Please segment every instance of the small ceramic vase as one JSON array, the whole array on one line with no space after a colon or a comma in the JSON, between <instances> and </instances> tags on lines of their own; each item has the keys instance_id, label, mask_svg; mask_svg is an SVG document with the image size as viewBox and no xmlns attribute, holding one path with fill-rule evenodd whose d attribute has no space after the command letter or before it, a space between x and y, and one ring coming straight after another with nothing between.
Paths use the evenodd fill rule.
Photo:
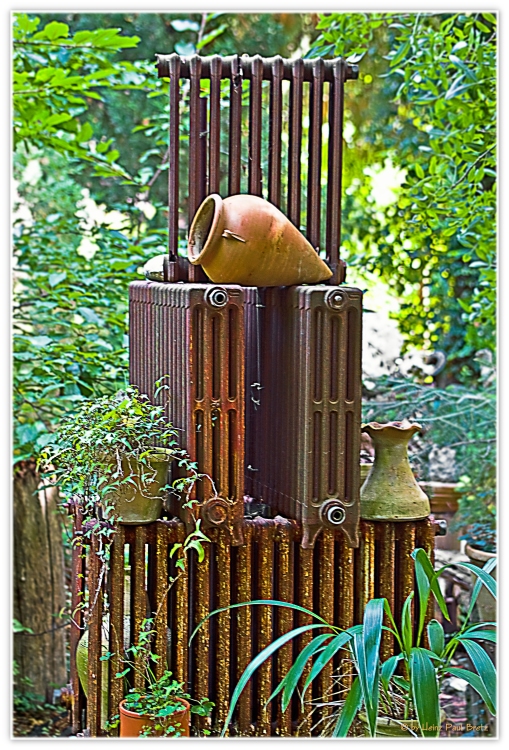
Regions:
<instances>
[{"instance_id":1,"label":"small ceramic vase","mask_svg":"<svg viewBox=\"0 0 509 750\"><path fill-rule=\"evenodd\" d=\"M312 284L327 280L333 275L330 269L303 235L277 207L260 197L246 194L229 196L223 200L218 194L211 194L203 201L194 218L189 232L188 259L194 265L201 265L209 278L215 283L236 284L259 287Z\"/></svg>"},{"instance_id":2,"label":"small ceramic vase","mask_svg":"<svg viewBox=\"0 0 509 750\"><path fill-rule=\"evenodd\" d=\"M361 505L361 518L368 520L383 520L404 521L417 520L427 517L430 513L429 499L417 483L409 464L407 446L412 436L422 428L419 424L404 421L381 424L373 422L363 426L362 431L367 433L372 439L375 449L375 462L362 487L360 495Z\"/></svg>"}]
</instances>

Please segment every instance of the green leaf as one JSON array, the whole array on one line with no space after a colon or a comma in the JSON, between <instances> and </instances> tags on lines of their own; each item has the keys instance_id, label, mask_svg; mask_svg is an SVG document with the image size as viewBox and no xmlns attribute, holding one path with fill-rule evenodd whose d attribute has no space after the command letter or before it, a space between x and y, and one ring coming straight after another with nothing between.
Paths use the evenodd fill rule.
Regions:
<instances>
[{"instance_id":1,"label":"green leaf","mask_svg":"<svg viewBox=\"0 0 509 750\"><path fill-rule=\"evenodd\" d=\"M35 36L43 35L52 41L63 38L68 36L69 30L69 26L66 24L61 22L53 21L45 26L42 32Z\"/></svg>"},{"instance_id":2,"label":"green leaf","mask_svg":"<svg viewBox=\"0 0 509 750\"><path fill-rule=\"evenodd\" d=\"M496 708L497 684L496 671L492 661L484 649L477 643L468 639L464 639L462 643L469 657L483 684L485 690L489 697L489 702L490 710L495 716Z\"/></svg>"},{"instance_id":3,"label":"green leaf","mask_svg":"<svg viewBox=\"0 0 509 750\"><path fill-rule=\"evenodd\" d=\"M401 621L401 634L403 645L408 657L409 657L413 644L413 627L411 614L412 614L411 606L414 592L411 592L404 602L402 610Z\"/></svg>"},{"instance_id":4,"label":"green leaf","mask_svg":"<svg viewBox=\"0 0 509 750\"><path fill-rule=\"evenodd\" d=\"M472 612L477 600L482 587L484 585L482 580L478 578L475 583L472 593L469 606L466 617L467 622L470 619ZM497 563L497 558L493 557L486 562L482 569L485 573L490 574L492 570L496 567Z\"/></svg>"},{"instance_id":5,"label":"green leaf","mask_svg":"<svg viewBox=\"0 0 509 750\"><path fill-rule=\"evenodd\" d=\"M333 731L332 737L346 737L353 721L357 713L362 706L362 692L359 677L356 677L353 682Z\"/></svg>"},{"instance_id":6,"label":"green leaf","mask_svg":"<svg viewBox=\"0 0 509 750\"><path fill-rule=\"evenodd\" d=\"M468 682L481 697L491 713L495 716L496 714L496 709L491 700L490 696L486 690L484 684L479 675L466 669L453 667L448 667L448 672L453 675L458 677Z\"/></svg>"},{"instance_id":7,"label":"green leaf","mask_svg":"<svg viewBox=\"0 0 509 750\"><path fill-rule=\"evenodd\" d=\"M260 605L265 605L286 607L303 613L310 616L319 621L325 626L329 627L328 623L321 617L315 613L299 605L279 600L252 600L250 601L232 604L223 608L217 609L207 615L197 626L191 635L189 641L189 645L200 628L209 618L221 612L245 606Z\"/></svg>"},{"instance_id":8,"label":"green leaf","mask_svg":"<svg viewBox=\"0 0 509 750\"><path fill-rule=\"evenodd\" d=\"M308 677L303 687L302 691L301 702L303 703L304 696L309 686L317 676L331 660L336 653L353 637L349 632L343 632L332 638L331 641L315 661Z\"/></svg>"},{"instance_id":9,"label":"green leaf","mask_svg":"<svg viewBox=\"0 0 509 750\"><path fill-rule=\"evenodd\" d=\"M282 689L283 691L281 704L283 713L287 709L301 676L305 666L310 657L315 653L323 646L324 642L329 640L331 636L329 632L316 637L305 646L296 658L294 663L272 694L267 702L270 702Z\"/></svg>"},{"instance_id":10,"label":"green leaf","mask_svg":"<svg viewBox=\"0 0 509 750\"><path fill-rule=\"evenodd\" d=\"M67 272L63 271L64 272L50 274L48 278L49 287L53 288L55 287L67 278Z\"/></svg>"},{"instance_id":11,"label":"green leaf","mask_svg":"<svg viewBox=\"0 0 509 750\"><path fill-rule=\"evenodd\" d=\"M412 692L412 696L421 732L424 737L438 737L440 730L440 710L437 678L435 669L429 656L419 648L412 648L410 656L410 668Z\"/></svg>"},{"instance_id":12,"label":"green leaf","mask_svg":"<svg viewBox=\"0 0 509 750\"><path fill-rule=\"evenodd\" d=\"M319 624L301 626L284 634L270 644L255 657L246 668L236 686L231 699L228 714L220 736L224 737L227 729L229 725L238 700L247 683L259 666L268 658L282 646L290 640L300 635L309 630L324 627Z\"/></svg>"},{"instance_id":13,"label":"green leaf","mask_svg":"<svg viewBox=\"0 0 509 750\"><path fill-rule=\"evenodd\" d=\"M219 36L228 28L227 24L223 24L207 34L196 44L196 48L198 51L209 44L215 39Z\"/></svg>"},{"instance_id":14,"label":"green leaf","mask_svg":"<svg viewBox=\"0 0 509 750\"><path fill-rule=\"evenodd\" d=\"M433 619L428 623L427 630L429 643L432 651L439 656L443 653L445 646L445 636L443 627L439 621Z\"/></svg>"},{"instance_id":15,"label":"green leaf","mask_svg":"<svg viewBox=\"0 0 509 750\"><path fill-rule=\"evenodd\" d=\"M392 656L383 663L381 670L381 679L384 689L388 691L390 680L392 679L395 670L399 661L403 658L402 654L397 654Z\"/></svg>"},{"instance_id":16,"label":"green leaf","mask_svg":"<svg viewBox=\"0 0 509 750\"><path fill-rule=\"evenodd\" d=\"M436 572L433 567L424 549L420 548L416 548L411 555L414 561L418 562L426 574L430 583L431 590L436 600L445 619L449 621L450 619L446 603L438 582L438 578L441 571Z\"/></svg>"}]
</instances>

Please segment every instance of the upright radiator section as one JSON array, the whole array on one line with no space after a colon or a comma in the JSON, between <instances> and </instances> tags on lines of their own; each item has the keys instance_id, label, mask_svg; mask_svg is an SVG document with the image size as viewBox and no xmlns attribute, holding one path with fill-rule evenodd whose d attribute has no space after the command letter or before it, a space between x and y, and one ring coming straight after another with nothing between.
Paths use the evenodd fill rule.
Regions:
<instances>
[{"instance_id":1,"label":"upright radiator section","mask_svg":"<svg viewBox=\"0 0 509 750\"><path fill-rule=\"evenodd\" d=\"M198 471L205 476L195 484L190 496L197 506L183 510L181 498L170 498L170 510L193 528L195 514L200 513L204 529L224 524L229 528L236 544L242 543L243 498L244 492L244 422L245 399L244 382L244 300L242 287L232 285L192 284L175 284L141 281L132 283L129 288L130 340L130 380L142 392L166 407L168 418L179 432L179 444L198 465ZM174 465L174 477L178 475L178 466ZM155 396L158 380L160 384L159 394Z\"/></svg>"},{"instance_id":2,"label":"upright radiator section","mask_svg":"<svg viewBox=\"0 0 509 750\"><path fill-rule=\"evenodd\" d=\"M261 500L279 513L303 523L303 547L311 547L322 527L342 530L352 546L358 546L359 496L359 466L361 411L361 336L362 294L357 288L316 285L284 288L246 289L246 420L246 489L248 494Z\"/></svg>"},{"instance_id":3,"label":"upright radiator section","mask_svg":"<svg viewBox=\"0 0 509 750\"><path fill-rule=\"evenodd\" d=\"M304 615L287 608L263 606L241 607L215 615L199 631L187 647L192 631L207 614L217 608L252 599L276 599L299 604L320 614L325 620L345 628L362 621L364 605L373 597L386 596L395 612L400 613L404 599L415 586L411 551L418 545L433 555L434 529L429 520L404 523L360 522L360 547L351 549L344 534L325 529L311 550L301 546L302 528L299 522L278 518L245 520L243 546L232 546L229 530L220 526L209 531L211 543L204 546L206 558L198 565L193 554L186 572L179 572L169 554L174 544L182 541L187 530L180 520L161 520L146 526L121 526L116 535L111 556L111 569L101 584L99 559L89 552L86 561L78 554L73 558L73 607L84 600L86 591L95 604L87 622L89 631L88 698L84 696L76 671L75 651L71 651L71 673L74 677L73 726L77 731L87 725L92 736L102 735L100 697L106 684L109 706L104 705L104 715L114 716L123 694L123 682L114 676L123 669L122 650L131 644L145 617L155 616L154 650L161 658L156 667L157 674L170 667L176 679L183 681L193 698L208 697L215 701L210 728L217 735L224 725L233 688L250 660L277 636L311 620ZM331 712L331 706L320 706L324 701L337 700L350 678L349 664L338 657L313 683L303 710L297 697L283 715L278 699L264 707L274 688L293 663L295 647L288 643L259 670L242 693L229 734L247 736L308 736L319 733L321 725L314 726ZM382 643L382 658L387 658L395 648L387 632ZM209 721L193 716L194 733L207 726ZM74 642L82 635L76 619L71 625ZM295 646L299 651L312 636L304 633ZM100 662L100 656L108 649L113 655L108 662ZM418 603L414 601L413 620L418 622ZM129 676L129 681L138 688L144 687ZM103 626L103 643L101 648L101 622Z\"/></svg>"}]
</instances>

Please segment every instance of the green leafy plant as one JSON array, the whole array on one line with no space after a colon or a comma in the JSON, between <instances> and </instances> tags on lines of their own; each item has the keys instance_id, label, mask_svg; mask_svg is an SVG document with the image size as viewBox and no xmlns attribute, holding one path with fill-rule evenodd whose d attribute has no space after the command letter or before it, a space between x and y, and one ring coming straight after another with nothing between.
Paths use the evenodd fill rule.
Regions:
<instances>
[{"instance_id":1,"label":"green leafy plant","mask_svg":"<svg viewBox=\"0 0 509 750\"><path fill-rule=\"evenodd\" d=\"M357 673L333 728L333 737L345 737L358 713L364 708L370 735L375 736L377 719L383 712L394 713L398 697L402 695L403 709L401 720L417 718L420 736L438 736L440 725L439 684L444 675L451 674L466 680L482 698L491 712L496 713L496 678L495 667L478 641L495 641L494 622L470 623L473 608L483 585L496 597L496 582L490 574L496 561L491 560L482 569L470 563L454 563L469 570L477 577L468 611L461 629L447 643L442 624L433 619L426 626L429 648L423 646L426 614L430 598L435 598L445 619L450 619L438 580L442 572L453 564L446 565L435 571L425 551L417 548L413 553L417 586L418 615L415 636L412 621L415 591L404 602L399 629L387 599L381 598L369 601L365 609L363 623L344 630L331 624L313 612L295 604L274 600L259 600L237 604L210 613L196 628L190 639L208 618L226 609L255 605L287 607L311 616L316 622L290 630L263 649L247 666L234 691L222 735L226 732L239 697L258 667L292 639L308 631L320 631L303 649L270 697L269 702L280 694L282 712L287 709L309 659L315 659L301 692L301 703L312 682L340 650L347 649ZM380 644L384 629L393 634L400 651L384 662L380 659ZM465 649L476 671L450 666L453 656L460 645ZM404 675L395 674L399 665ZM384 614L389 624L384 626Z\"/></svg>"},{"instance_id":2,"label":"green leafy plant","mask_svg":"<svg viewBox=\"0 0 509 750\"><path fill-rule=\"evenodd\" d=\"M151 643L155 635L154 624L155 618L146 618L143 622L136 644L129 648L124 659L125 669L115 675L117 679L123 679L131 672L138 673L146 686L142 689L130 688L125 697L123 706L128 710L143 716L148 721L140 736L181 736L181 725L175 713L183 709L182 698L190 704L190 712L202 716L209 716L214 704L207 697L195 701L184 689L184 683L173 679L171 671L166 670L157 678L152 667L161 659L158 655L152 653ZM109 729L115 729L119 723L119 715L115 715L108 724ZM104 660L110 658L111 654L100 657ZM203 729L204 734L209 734L209 730Z\"/></svg>"}]
</instances>

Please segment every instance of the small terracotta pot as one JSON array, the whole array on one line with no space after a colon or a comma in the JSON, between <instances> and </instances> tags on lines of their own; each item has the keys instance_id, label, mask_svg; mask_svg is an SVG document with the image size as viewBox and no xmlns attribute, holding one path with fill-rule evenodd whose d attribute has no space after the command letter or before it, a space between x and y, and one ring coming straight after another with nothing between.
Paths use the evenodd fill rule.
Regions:
<instances>
[{"instance_id":1,"label":"small terracotta pot","mask_svg":"<svg viewBox=\"0 0 509 750\"><path fill-rule=\"evenodd\" d=\"M120 722L120 737L139 737L147 726L154 726L155 722L149 716L138 714L125 708L125 699L119 704ZM177 728L181 737L190 737L190 705L184 698L175 698L175 701L181 703L183 707L182 709L173 713L168 719L173 725L180 724ZM152 736L163 736L160 730ZM166 735L169 739L174 735Z\"/></svg>"},{"instance_id":2,"label":"small terracotta pot","mask_svg":"<svg viewBox=\"0 0 509 750\"><path fill-rule=\"evenodd\" d=\"M203 201L195 216L189 233L188 258L193 265L201 265L209 278L214 282L258 287L312 284L327 280L332 276L332 272L308 241L280 210L262 198L246 194L230 196L223 200L218 194L212 194Z\"/></svg>"}]
</instances>

